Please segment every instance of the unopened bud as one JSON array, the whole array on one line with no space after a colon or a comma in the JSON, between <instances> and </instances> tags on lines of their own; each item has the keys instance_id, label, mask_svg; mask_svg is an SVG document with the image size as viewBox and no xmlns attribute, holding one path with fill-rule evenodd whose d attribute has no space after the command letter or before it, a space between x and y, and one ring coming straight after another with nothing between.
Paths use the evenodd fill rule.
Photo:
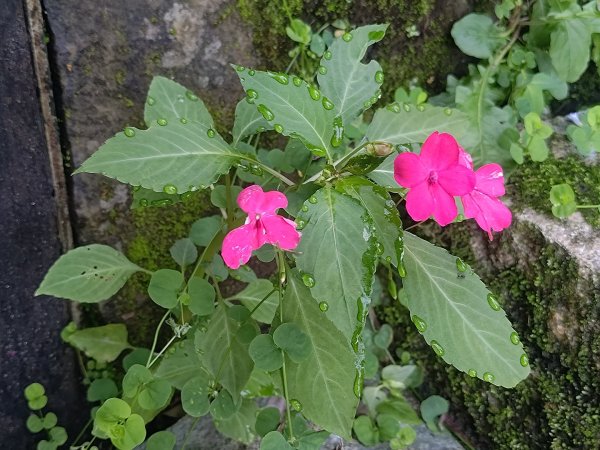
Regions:
<instances>
[{"instance_id":1,"label":"unopened bud","mask_svg":"<svg viewBox=\"0 0 600 450\"><path fill-rule=\"evenodd\" d=\"M393 149L392 145L385 143L378 143L376 144L371 144L367 146L367 152L374 156L383 157L387 156L392 153Z\"/></svg>"}]
</instances>

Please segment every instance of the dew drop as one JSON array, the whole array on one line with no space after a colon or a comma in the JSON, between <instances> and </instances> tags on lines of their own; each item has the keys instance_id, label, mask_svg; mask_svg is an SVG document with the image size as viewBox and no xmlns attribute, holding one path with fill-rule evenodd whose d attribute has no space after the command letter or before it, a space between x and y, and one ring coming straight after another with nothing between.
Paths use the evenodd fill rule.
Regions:
<instances>
[{"instance_id":1,"label":"dew drop","mask_svg":"<svg viewBox=\"0 0 600 450\"><path fill-rule=\"evenodd\" d=\"M271 77L277 81L279 83L283 85L287 85L289 83L289 79L287 75L282 73L276 73L271 75Z\"/></svg>"},{"instance_id":2,"label":"dew drop","mask_svg":"<svg viewBox=\"0 0 600 450\"><path fill-rule=\"evenodd\" d=\"M177 194L177 187L171 184L168 184L163 187L163 191L167 194L172 195Z\"/></svg>"},{"instance_id":3,"label":"dew drop","mask_svg":"<svg viewBox=\"0 0 600 450\"><path fill-rule=\"evenodd\" d=\"M154 98L150 96L147 99L147 103L149 106L153 106L156 102Z\"/></svg>"},{"instance_id":4,"label":"dew drop","mask_svg":"<svg viewBox=\"0 0 600 450\"><path fill-rule=\"evenodd\" d=\"M328 303L324 301L323 301L319 303L319 309L323 312L324 312L328 311L329 307Z\"/></svg>"},{"instance_id":5,"label":"dew drop","mask_svg":"<svg viewBox=\"0 0 600 450\"><path fill-rule=\"evenodd\" d=\"M187 124L188 122L189 121L185 118L180 118L180 122L183 124Z\"/></svg>"},{"instance_id":6,"label":"dew drop","mask_svg":"<svg viewBox=\"0 0 600 450\"><path fill-rule=\"evenodd\" d=\"M162 118L161 118L157 120L157 124L161 126L166 126L168 123L166 119Z\"/></svg>"},{"instance_id":7,"label":"dew drop","mask_svg":"<svg viewBox=\"0 0 600 450\"><path fill-rule=\"evenodd\" d=\"M322 103L323 107L327 110L331 110L334 108L334 104L326 97L323 97L322 99Z\"/></svg>"},{"instance_id":8,"label":"dew drop","mask_svg":"<svg viewBox=\"0 0 600 450\"><path fill-rule=\"evenodd\" d=\"M423 319L416 315L413 315L411 319L418 331L422 333L426 331L427 327L427 324Z\"/></svg>"},{"instance_id":9,"label":"dew drop","mask_svg":"<svg viewBox=\"0 0 600 450\"><path fill-rule=\"evenodd\" d=\"M450 116L452 113L452 109L450 108L446 108L445 107L444 112L447 116Z\"/></svg>"},{"instance_id":10,"label":"dew drop","mask_svg":"<svg viewBox=\"0 0 600 450\"><path fill-rule=\"evenodd\" d=\"M246 69L245 68L244 66L237 65L239 66L236 66L236 71L241 72L242 72Z\"/></svg>"},{"instance_id":11,"label":"dew drop","mask_svg":"<svg viewBox=\"0 0 600 450\"><path fill-rule=\"evenodd\" d=\"M130 127L126 127L124 130L124 132L125 136L130 138L135 136L135 129Z\"/></svg>"},{"instance_id":12,"label":"dew drop","mask_svg":"<svg viewBox=\"0 0 600 450\"><path fill-rule=\"evenodd\" d=\"M302 280L305 285L310 288L314 287L315 286L315 282L314 277L310 274L307 273L302 275Z\"/></svg>"},{"instance_id":13,"label":"dew drop","mask_svg":"<svg viewBox=\"0 0 600 450\"><path fill-rule=\"evenodd\" d=\"M398 113L401 111L401 108L399 104L397 103L393 103L387 107L387 108L393 112Z\"/></svg>"},{"instance_id":14,"label":"dew drop","mask_svg":"<svg viewBox=\"0 0 600 450\"><path fill-rule=\"evenodd\" d=\"M332 58L332 52L328 50L324 53L324 56L323 54L324 59L329 60Z\"/></svg>"},{"instance_id":15,"label":"dew drop","mask_svg":"<svg viewBox=\"0 0 600 450\"><path fill-rule=\"evenodd\" d=\"M252 89L248 89L246 92L246 99L248 102L249 103L253 103L256 98L258 98L258 94L256 90Z\"/></svg>"},{"instance_id":16,"label":"dew drop","mask_svg":"<svg viewBox=\"0 0 600 450\"><path fill-rule=\"evenodd\" d=\"M254 175L258 176L262 176L263 175L263 171L262 168L255 164L252 164L250 167L250 172Z\"/></svg>"},{"instance_id":17,"label":"dew drop","mask_svg":"<svg viewBox=\"0 0 600 450\"><path fill-rule=\"evenodd\" d=\"M515 345L519 345L520 343L520 339L517 333L516 332L512 332L510 335L510 339L511 343Z\"/></svg>"},{"instance_id":18,"label":"dew drop","mask_svg":"<svg viewBox=\"0 0 600 450\"><path fill-rule=\"evenodd\" d=\"M425 111L425 106L423 105L418 105L417 107L418 111L422 112Z\"/></svg>"},{"instance_id":19,"label":"dew drop","mask_svg":"<svg viewBox=\"0 0 600 450\"><path fill-rule=\"evenodd\" d=\"M319 74L324 75L327 73L327 68L324 66L319 66L318 70Z\"/></svg>"},{"instance_id":20,"label":"dew drop","mask_svg":"<svg viewBox=\"0 0 600 450\"><path fill-rule=\"evenodd\" d=\"M193 192L189 192L189 191L180 195L180 199L184 201L190 198L193 194Z\"/></svg>"},{"instance_id":21,"label":"dew drop","mask_svg":"<svg viewBox=\"0 0 600 450\"><path fill-rule=\"evenodd\" d=\"M248 72L249 77L250 76L254 76L255 75L255 71L254 69L250 69Z\"/></svg>"},{"instance_id":22,"label":"dew drop","mask_svg":"<svg viewBox=\"0 0 600 450\"><path fill-rule=\"evenodd\" d=\"M152 205L159 206L167 206L172 204L174 202L170 199L158 199L160 200L155 200L151 202Z\"/></svg>"},{"instance_id":23,"label":"dew drop","mask_svg":"<svg viewBox=\"0 0 600 450\"><path fill-rule=\"evenodd\" d=\"M296 221L296 226L297 230L301 230L305 228L306 224L305 220L299 219Z\"/></svg>"},{"instance_id":24,"label":"dew drop","mask_svg":"<svg viewBox=\"0 0 600 450\"><path fill-rule=\"evenodd\" d=\"M378 84L382 84L384 80L384 73L381 71L377 71L375 75L375 80Z\"/></svg>"},{"instance_id":25,"label":"dew drop","mask_svg":"<svg viewBox=\"0 0 600 450\"><path fill-rule=\"evenodd\" d=\"M139 204L143 207L147 207L149 205L149 201L148 200L144 198L139 201Z\"/></svg>"},{"instance_id":26,"label":"dew drop","mask_svg":"<svg viewBox=\"0 0 600 450\"><path fill-rule=\"evenodd\" d=\"M275 124L274 127L274 129L277 133L282 134L284 130L282 125L278 124Z\"/></svg>"},{"instance_id":27,"label":"dew drop","mask_svg":"<svg viewBox=\"0 0 600 450\"><path fill-rule=\"evenodd\" d=\"M483 380L487 382L491 383L495 380L495 376L491 373L489 372L485 372L483 375Z\"/></svg>"},{"instance_id":28,"label":"dew drop","mask_svg":"<svg viewBox=\"0 0 600 450\"><path fill-rule=\"evenodd\" d=\"M291 399L290 401L290 405L294 410L298 412L302 411L303 407L300 401L296 399Z\"/></svg>"},{"instance_id":29,"label":"dew drop","mask_svg":"<svg viewBox=\"0 0 600 450\"><path fill-rule=\"evenodd\" d=\"M207 130L207 136L210 138L214 138L216 134L215 130L214 130L211 128Z\"/></svg>"},{"instance_id":30,"label":"dew drop","mask_svg":"<svg viewBox=\"0 0 600 450\"><path fill-rule=\"evenodd\" d=\"M385 259L386 262L391 263L392 259L391 256L386 256Z\"/></svg>"},{"instance_id":31,"label":"dew drop","mask_svg":"<svg viewBox=\"0 0 600 450\"><path fill-rule=\"evenodd\" d=\"M362 368L357 369L356 372L354 381L353 390L355 396L360 399L362 394L364 381L364 368L360 367Z\"/></svg>"},{"instance_id":32,"label":"dew drop","mask_svg":"<svg viewBox=\"0 0 600 450\"><path fill-rule=\"evenodd\" d=\"M186 92L186 97L191 101L198 101L198 96L193 93L193 92L189 90L187 91Z\"/></svg>"},{"instance_id":33,"label":"dew drop","mask_svg":"<svg viewBox=\"0 0 600 450\"><path fill-rule=\"evenodd\" d=\"M407 277L406 276L406 269L403 263L401 261L398 265L398 273L401 278Z\"/></svg>"},{"instance_id":34,"label":"dew drop","mask_svg":"<svg viewBox=\"0 0 600 450\"><path fill-rule=\"evenodd\" d=\"M460 272L464 272L467 270L467 266L461 258L456 258L456 266L458 271Z\"/></svg>"},{"instance_id":35,"label":"dew drop","mask_svg":"<svg viewBox=\"0 0 600 450\"><path fill-rule=\"evenodd\" d=\"M444 355L445 351L443 348L437 341L433 340L432 340L430 344L435 353L440 357Z\"/></svg>"},{"instance_id":36,"label":"dew drop","mask_svg":"<svg viewBox=\"0 0 600 450\"><path fill-rule=\"evenodd\" d=\"M246 172L248 172L250 170L248 166L241 164L237 164L237 168L238 168L243 171Z\"/></svg>"},{"instance_id":37,"label":"dew drop","mask_svg":"<svg viewBox=\"0 0 600 450\"><path fill-rule=\"evenodd\" d=\"M500 311L501 309L501 307L496 297L491 293L490 292L487 296L487 301L490 307L495 311Z\"/></svg>"},{"instance_id":38,"label":"dew drop","mask_svg":"<svg viewBox=\"0 0 600 450\"><path fill-rule=\"evenodd\" d=\"M474 369L469 369L468 371L468 375L473 378L475 378L477 375L477 371Z\"/></svg>"},{"instance_id":39,"label":"dew drop","mask_svg":"<svg viewBox=\"0 0 600 450\"><path fill-rule=\"evenodd\" d=\"M379 242L377 242L376 245L376 251L377 255L382 255L384 253L384 249L383 245Z\"/></svg>"},{"instance_id":40,"label":"dew drop","mask_svg":"<svg viewBox=\"0 0 600 450\"><path fill-rule=\"evenodd\" d=\"M264 126L260 126L257 128L257 132L262 132L266 131L266 128Z\"/></svg>"},{"instance_id":41,"label":"dew drop","mask_svg":"<svg viewBox=\"0 0 600 450\"><path fill-rule=\"evenodd\" d=\"M353 35L351 33L347 32L342 36L342 38L345 42L349 42L353 39Z\"/></svg>"},{"instance_id":42,"label":"dew drop","mask_svg":"<svg viewBox=\"0 0 600 450\"><path fill-rule=\"evenodd\" d=\"M265 120L270 121L274 120L274 115L270 109L263 104L259 104L261 105L258 105L257 109L261 114L264 118Z\"/></svg>"},{"instance_id":43,"label":"dew drop","mask_svg":"<svg viewBox=\"0 0 600 450\"><path fill-rule=\"evenodd\" d=\"M299 86L302 84L302 79L300 77L294 76L293 79L293 84L298 87Z\"/></svg>"},{"instance_id":44,"label":"dew drop","mask_svg":"<svg viewBox=\"0 0 600 450\"><path fill-rule=\"evenodd\" d=\"M411 110L410 105L406 104L403 104L403 109L407 112L409 112Z\"/></svg>"},{"instance_id":45,"label":"dew drop","mask_svg":"<svg viewBox=\"0 0 600 450\"><path fill-rule=\"evenodd\" d=\"M321 95L320 91L315 87L311 85L308 86L308 91L311 98L316 101L320 99Z\"/></svg>"},{"instance_id":46,"label":"dew drop","mask_svg":"<svg viewBox=\"0 0 600 450\"><path fill-rule=\"evenodd\" d=\"M314 196L312 196L307 200L312 204L316 204L318 200L317 200L316 196L312 195Z\"/></svg>"},{"instance_id":47,"label":"dew drop","mask_svg":"<svg viewBox=\"0 0 600 450\"><path fill-rule=\"evenodd\" d=\"M529 361L527 356L526 354L522 354L520 358L520 362L521 366L526 367L529 365Z\"/></svg>"},{"instance_id":48,"label":"dew drop","mask_svg":"<svg viewBox=\"0 0 600 450\"><path fill-rule=\"evenodd\" d=\"M301 208L301 209L303 212L307 212L308 211L308 207L307 205L303 205Z\"/></svg>"}]
</instances>

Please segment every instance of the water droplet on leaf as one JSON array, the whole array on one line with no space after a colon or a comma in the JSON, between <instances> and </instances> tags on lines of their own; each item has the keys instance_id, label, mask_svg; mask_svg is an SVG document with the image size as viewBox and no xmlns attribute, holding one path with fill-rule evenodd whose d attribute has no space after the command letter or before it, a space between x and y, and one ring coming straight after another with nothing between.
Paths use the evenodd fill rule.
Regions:
<instances>
[{"instance_id":1,"label":"water droplet on leaf","mask_svg":"<svg viewBox=\"0 0 600 450\"><path fill-rule=\"evenodd\" d=\"M334 107L334 105L327 97L323 97L322 102L323 107L327 110L332 110Z\"/></svg>"},{"instance_id":2,"label":"water droplet on leaf","mask_svg":"<svg viewBox=\"0 0 600 450\"><path fill-rule=\"evenodd\" d=\"M520 362L521 366L526 367L529 365L529 361L527 356L526 354L522 354L520 358Z\"/></svg>"},{"instance_id":3,"label":"water droplet on leaf","mask_svg":"<svg viewBox=\"0 0 600 450\"><path fill-rule=\"evenodd\" d=\"M187 124L188 122L189 121L185 118L180 118L180 122L183 124Z\"/></svg>"},{"instance_id":4,"label":"water droplet on leaf","mask_svg":"<svg viewBox=\"0 0 600 450\"><path fill-rule=\"evenodd\" d=\"M469 369L468 371L468 375L473 378L475 378L477 375L477 371L473 369Z\"/></svg>"},{"instance_id":5,"label":"water droplet on leaf","mask_svg":"<svg viewBox=\"0 0 600 450\"><path fill-rule=\"evenodd\" d=\"M423 319L416 315L413 315L411 319L418 331L422 333L426 331L427 327L427 324Z\"/></svg>"},{"instance_id":6,"label":"water droplet on leaf","mask_svg":"<svg viewBox=\"0 0 600 450\"><path fill-rule=\"evenodd\" d=\"M375 75L375 80L378 84L382 84L384 80L384 73L381 71L377 71Z\"/></svg>"},{"instance_id":7,"label":"water droplet on leaf","mask_svg":"<svg viewBox=\"0 0 600 450\"><path fill-rule=\"evenodd\" d=\"M293 84L296 86L300 86L302 83L302 79L300 77L294 76L293 79Z\"/></svg>"},{"instance_id":8,"label":"water droplet on leaf","mask_svg":"<svg viewBox=\"0 0 600 450\"><path fill-rule=\"evenodd\" d=\"M319 74L324 75L327 73L327 68L324 66L320 66L318 69Z\"/></svg>"},{"instance_id":9,"label":"water droplet on leaf","mask_svg":"<svg viewBox=\"0 0 600 450\"><path fill-rule=\"evenodd\" d=\"M512 332L510 336L510 340L512 344L516 345L520 344L520 339L517 333L516 332Z\"/></svg>"},{"instance_id":10,"label":"water droplet on leaf","mask_svg":"<svg viewBox=\"0 0 600 450\"><path fill-rule=\"evenodd\" d=\"M303 205L301 208L301 209L303 212L307 212L308 211L308 207L307 205Z\"/></svg>"},{"instance_id":11,"label":"water droplet on leaf","mask_svg":"<svg viewBox=\"0 0 600 450\"><path fill-rule=\"evenodd\" d=\"M308 86L308 91L311 98L316 101L320 99L321 95L320 91L315 87L311 85Z\"/></svg>"},{"instance_id":12,"label":"water droplet on leaf","mask_svg":"<svg viewBox=\"0 0 600 450\"><path fill-rule=\"evenodd\" d=\"M360 399L362 394L364 381L364 368L356 369L356 373L354 381L353 390L355 396Z\"/></svg>"},{"instance_id":13,"label":"water droplet on leaf","mask_svg":"<svg viewBox=\"0 0 600 450\"><path fill-rule=\"evenodd\" d=\"M411 110L410 105L406 104L403 104L403 109L407 112L409 112Z\"/></svg>"},{"instance_id":14,"label":"water droplet on leaf","mask_svg":"<svg viewBox=\"0 0 600 450\"><path fill-rule=\"evenodd\" d=\"M435 353L440 357L444 355L445 351L443 348L437 341L433 340L432 340L430 344Z\"/></svg>"},{"instance_id":15,"label":"water droplet on leaf","mask_svg":"<svg viewBox=\"0 0 600 450\"><path fill-rule=\"evenodd\" d=\"M296 222L297 226L295 227L299 230L302 230L306 226L306 222L304 220L300 219L299 218Z\"/></svg>"},{"instance_id":16,"label":"water droplet on leaf","mask_svg":"<svg viewBox=\"0 0 600 450\"><path fill-rule=\"evenodd\" d=\"M345 42L349 42L353 39L353 35L351 33L347 32L342 37L342 38Z\"/></svg>"},{"instance_id":17,"label":"water droplet on leaf","mask_svg":"<svg viewBox=\"0 0 600 450\"><path fill-rule=\"evenodd\" d=\"M307 273L302 275L302 280L305 285L306 286L310 288L314 287L315 286L315 282L314 277L310 274Z\"/></svg>"},{"instance_id":18,"label":"water droplet on leaf","mask_svg":"<svg viewBox=\"0 0 600 450\"><path fill-rule=\"evenodd\" d=\"M147 99L147 103L149 106L153 106L156 102L154 98L150 96Z\"/></svg>"},{"instance_id":19,"label":"water droplet on leaf","mask_svg":"<svg viewBox=\"0 0 600 450\"><path fill-rule=\"evenodd\" d=\"M489 372L485 372L483 375L483 380L487 382L491 383L495 380L495 376L491 373Z\"/></svg>"},{"instance_id":20,"label":"water droplet on leaf","mask_svg":"<svg viewBox=\"0 0 600 450\"><path fill-rule=\"evenodd\" d=\"M171 184L168 184L163 187L163 191L167 194L172 195L177 194L177 187Z\"/></svg>"},{"instance_id":21,"label":"water droplet on leaf","mask_svg":"<svg viewBox=\"0 0 600 450\"><path fill-rule=\"evenodd\" d=\"M329 60L332 58L332 52L328 50L324 53L324 56L323 54L324 59Z\"/></svg>"},{"instance_id":22,"label":"water droplet on leaf","mask_svg":"<svg viewBox=\"0 0 600 450\"><path fill-rule=\"evenodd\" d=\"M317 200L316 196L312 195L314 196L309 197L308 201L312 204L316 204L318 200Z\"/></svg>"},{"instance_id":23,"label":"water droplet on leaf","mask_svg":"<svg viewBox=\"0 0 600 450\"><path fill-rule=\"evenodd\" d=\"M270 121L274 120L274 115L270 109L266 106L263 104L259 104L261 105L258 105L257 109L261 114L265 120Z\"/></svg>"},{"instance_id":24,"label":"water droplet on leaf","mask_svg":"<svg viewBox=\"0 0 600 450\"><path fill-rule=\"evenodd\" d=\"M456 266L458 271L461 272L465 272L467 269L467 265L463 262L461 258L456 258Z\"/></svg>"},{"instance_id":25,"label":"water droplet on leaf","mask_svg":"<svg viewBox=\"0 0 600 450\"><path fill-rule=\"evenodd\" d=\"M450 108L446 108L445 107L444 112L447 116L450 116L452 113L452 109Z\"/></svg>"},{"instance_id":26,"label":"water droplet on leaf","mask_svg":"<svg viewBox=\"0 0 600 450\"><path fill-rule=\"evenodd\" d=\"M157 124L161 126L166 126L168 123L166 119L162 118L161 118L157 120Z\"/></svg>"},{"instance_id":27,"label":"water droplet on leaf","mask_svg":"<svg viewBox=\"0 0 600 450\"><path fill-rule=\"evenodd\" d=\"M300 401L296 399L291 399L290 401L290 405L295 411L300 412L302 411L303 407Z\"/></svg>"},{"instance_id":28,"label":"water droplet on leaf","mask_svg":"<svg viewBox=\"0 0 600 450\"><path fill-rule=\"evenodd\" d=\"M329 308L329 306L327 302L323 301L319 303L319 308L322 312L326 312Z\"/></svg>"},{"instance_id":29,"label":"water droplet on leaf","mask_svg":"<svg viewBox=\"0 0 600 450\"><path fill-rule=\"evenodd\" d=\"M198 96L193 93L193 92L188 90L187 92L186 90L186 96L189 100L194 101L198 101Z\"/></svg>"},{"instance_id":30,"label":"water droplet on leaf","mask_svg":"<svg viewBox=\"0 0 600 450\"><path fill-rule=\"evenodd\" d=\"M271 77L277 81L279 83L283 85L287 85L289 83L289 79L287 75L283 73L274 73L276 74L271 74Z\"/></svg>"},{"instance_id":31,"label":"water droplet on leaf","mask_svg":"<svg viewBox=\"0 0 600 450\"><path fill-rule=\"evenodd\" d=\"M256 90L252 89L248 89L246 92L246 99L248 103L253 103L256 98L258 98L258 94Z\"/></svg>"},{"instance_id":32,"label":"water droplet on leaf","mask_svg":"<svg viewBox=\"0 0 600 450\"><path fill-rule=\"evenodd\" d=\"M207 136L210 138L214 138L216 134L215 130L214 130L211 128L207 130Z\"/></svg>"},{"instance_id":33,"label":"water droplet on leaf","mask_svg":"<svg viewBox=\"0 0 600 450\"><path fill-rule=\"evenodd\" d=\"M124 130L124 132L125 136L130 138L135 136L135 129L130 127L126 127Z\"/></svg>"},{"instance_id":34,"label":"water droplet on leaf","mask_svg":"<svg viewBox=\"0 0 600 450\"><path fill-rule=\"evenodd\" d=\"M490 307L495 311L500 311L501 309L501 307L496 297L491 293L490 292L487 296L487 301Z\"/></svg>"},{"instance_id":35,"label":"water droplet on leaf","mask_svg":"<svg viewBox=\"0 0 600 450\"><path fill-rule=\"evenodd\" d=\"M284 130L282 125L278 124L275 124L274 127L274 129L277 133L282 134Z\"/></svg>"}]
</instances>

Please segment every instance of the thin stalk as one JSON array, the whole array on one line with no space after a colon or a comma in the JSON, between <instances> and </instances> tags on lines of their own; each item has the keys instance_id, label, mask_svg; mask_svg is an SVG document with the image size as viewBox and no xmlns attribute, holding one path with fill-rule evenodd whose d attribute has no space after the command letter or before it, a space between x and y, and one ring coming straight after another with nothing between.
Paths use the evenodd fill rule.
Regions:
<instances>
[{"instance_id":1,"label":"thin stalk","mask_svg":"<svg viewBox=\"0 0 600 450\"><path fill-rule=\"evenodd\" d=\"M232 187L231 182L231 177L228 172L225 177L226 199L226 210L227 216L226 220L228 229L232 229L233 217L233 204L231 196L232 191L231 188Z\"/></svg>"},{"instance_id":2,"label":"thin stalk","mask_svg":"<svg viewBox=\"0 0 600 450\"><path fill-rule=\"evenodd\" d=\"M245 160L249 162L258 166L266 172L272 175L280 180L288 186L293 186L296 184L282 174L276 171L270 167L257 160L245 155L239 155L240 159Z\"/></svg>"},{"instance_id":3,"label":"thin stalk","mask_svg":"<svg viewBox=\"0 0 600 450\"><path fill-rule=\"evenodd\" d=\"M577 205L575 206L579 209L594 208L600 208L600 204L598 205Z\"/></svg>"},{"instance_id":4,"label":"thin stalk","mask_svg":"<svg viewBox=\"0 0 600 450\"><path fill-rule=\"evenodd\" d=\"M87 429L92 423L93 422L93 418L90 418L86 424L84 426L71 444L70 447L74 447L77 443L82 437Z\"/></svg>"},{"instance_id":5,"label":"thin stalk","mask_svg":"<svg viewBox=\"0 0 600 450\"><path fill-rule=\"evenodd\" d=\"M147 366L147 368L151 368L154 363L159 359L174 341L176 338L177 340L177 336L173 336L167 343L163 348L151 362Z\"/></svg>"},{"instance_id":6,"label":"thin stalk","mask_svg":"<svg viewBox=\"0 0 600 450\"><path fill-rule=\"evenodd\" d=\"M172 311L168 310L161 319L155 331L154 339L148 359L146 365L147 369L151 365L152 355L153 355L156 348L157 343L160 330L165 321L171 312Z\"/></svg>"}]
</instances>

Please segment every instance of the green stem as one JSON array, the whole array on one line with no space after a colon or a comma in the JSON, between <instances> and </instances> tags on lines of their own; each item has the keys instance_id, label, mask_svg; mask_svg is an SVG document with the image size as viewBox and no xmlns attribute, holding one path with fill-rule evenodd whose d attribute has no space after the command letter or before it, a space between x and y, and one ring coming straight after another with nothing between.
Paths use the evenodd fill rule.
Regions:
<instances>
[{"instance_id":1,"label":"green stem","mask_svg":"<svg viewBox=\"0 0 600 450\"><path fill-rule=\"evenodd\" d=\"M285 360L286 356L282 349L282 354L283 364L280 370L281 370L284 397L286 404L286 415L288 424L289 438L292 442L294 438L290 404L290 400L288 388L286 366ZM283 254L284 253L277 249L278 281L279 279L279 304L280 322L284 323L283 312L283 289L286 278L286 273L285 258Z\"/></svg>"},{"instance_id":2,"label":"green stem","mask_svg":"<svg viewBox=\"0 0 600 450\"><path fill-rule=\"evenodd\" d=\"M88 421L81 430L69 447L74 447L77 443L80 440L87 429L92 423L93 422L93 418L90 418Z\"/></svg>"},{"instance_id":3,"label":"green stem","mask_svg":"<svg viewBox=\"0 0 600 450\"><path fill-rule=\"evenodd\" d=\"M272 175L280 180L289 186L293 186L296 184L282 174L276 171L270 167L257 160L245 155L239 155L239 159L245 160L260 167L266 172Z\"/></svg>"},{"instance_id":4,"label":"green stem","mask_svg":"<svg viewBox=\"0 0 600 450\"><path fill-rule=\"evenodd\" d=\"M577 205L575 206L579 209L592 208L600 208L600 204L598 205Z\"/></svg>"},{"instance_id":5,"label":"green stem","mask_svg":"<svg viewBox=\"0 0 600 450\"><path fill-rule=\"evenodd\" d=\"M231 196L231 177L228 172L225 177L226 197L227 226L229 230L232 228L233 218L233 204Z\"/></svg>"},{"instance_id":6,"label":"green stem","mask_svg":"<svg viewBox=\"0 0 600 450\"><path fill-rule=\"evenodd\" d=\"M167 343L163 348L151 362L147 366L148 369L151 368L154 363L160 359L160 358L173 342L177 337L178 336L173 336Z\"/></svg>"},{"instance_id":7,"label":"green stem","mask_svg":"<svg viewBox=\"0 0 600 450\"><path fill-rule=\"evenodd\" d=\"M156 348L157 343L160 330L165 321L171 312L172 311L168 310L161 319L155 331L154 339L148 359L146 365L147 369L151 364L152 356Z\"/></svg>"}]
</instances>

